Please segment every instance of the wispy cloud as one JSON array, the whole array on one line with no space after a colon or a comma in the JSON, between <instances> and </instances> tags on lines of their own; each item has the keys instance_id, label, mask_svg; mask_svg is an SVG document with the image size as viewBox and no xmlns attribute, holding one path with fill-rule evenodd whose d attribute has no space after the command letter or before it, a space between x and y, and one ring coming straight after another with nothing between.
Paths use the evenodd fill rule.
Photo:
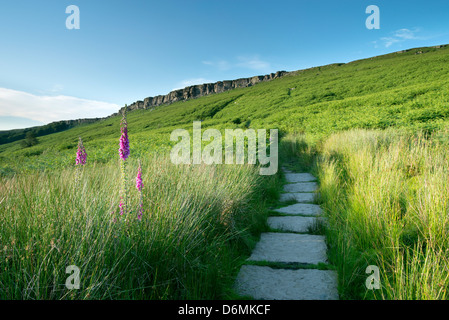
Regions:
<instances>
[{"instance_id":1,"label":"wispy cloud","mask_svg":"<svg viewBox=\"0 0 449 320\"><path fill-rule=\"evenodd\" d=\"M53 96L40 96L21 91L3 88L0 88L0 116L8 116L21 117L45 123L61 120L66 120L82 118L88 118L103 117L118 111L120 106L115 104L92 100L83 99L75 97L61 95Z\"/></svg>"},{"instance_id":2,"label":"wispy cloud","mask_svg":"<svg viewBox=\"0 0 449 320\"><path fill-rule=\"evenodd\" d=\"M64 88L64 86L60 84L54 84L52 88L51 87L50 92L55 93L61 92Z\"/></svg>"},{"instance_id":3,"label":"wispy cloud","mask_svg":"<svg viewBox=\"0 0 449 320\"><path fill-rule=\"evenodd\" d=\"M419 28L415 28L415 30L413 31L403 28L405 29L400 29L395 32L395 37L405 40L413 39L417 39L418 38L414 35L421 30L417 29Z\"/></svg>"},{"instance_id":4,"label":"wispy cloud","mask_svg":"<svg viewBox=\"0 0 449 320\"><path fill-rule=\"evenodd\" d=\"M231 69L232 65L228 61L224 60L220 60L216 61L202 61L203 64L215 67L221 71L225 71Z\"/></svg>"},{"instance_id":5,"label":"wispy cloud","mask_svg":"<svg viewBox=\"0 0 449 320\"><path fill-rule=\"evenodd\" d=\"M211 66L216 68L221 71L229 70L235 68L242 68L254 70L261 72L269 72L271 67L270 63L261 59L257 54L252 56L240 56L236 57L235 61L231 62L226 60L208 61L202 61L203 64Z\"/></svg>"},{"instance_id":6,"label":"wispy cloud","mask_svg":"<svg viewBox=\"0 0 449 320\"><path fill-rule=\"evenodd\" d=\"M424 40L424 38L417 35L420 31L419 27L412 30L404 28L394 31L391 36L387 37L384 37L380 38L386 48L390 47L394 44L403 42L409 40Z\"/></svg>"},{"instance_id":7,"label":"wispy cloud","mask_svg":"<svg viewBox=\"0 0 449 320\"><path fill-rule=\"evenodd\" d=\"M270 67L270 63L267 62L262 60L257 55L255 56L249 56L251 57L246 56L242 56L238 57L239 63L237 63L237 67L247 68L260 71L266 71L271 68Z\"/></svg>"}]
</instances>

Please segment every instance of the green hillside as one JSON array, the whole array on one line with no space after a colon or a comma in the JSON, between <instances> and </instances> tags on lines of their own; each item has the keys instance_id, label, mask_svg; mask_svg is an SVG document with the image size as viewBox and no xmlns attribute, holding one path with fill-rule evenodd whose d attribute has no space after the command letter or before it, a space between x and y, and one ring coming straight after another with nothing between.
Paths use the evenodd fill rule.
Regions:
<instances>
[{"instance_id":1,"label":"green hillside","mask_svg":"<svg viewBox=\"0 0 449 320\"><path fill-rule=\"evenodd\" d=\"M449 96L449 46L438 48L419 48L344 64L336 64L297 71L278 79L248 87L146 110L131 111L127 116L131 155L125 162L118 158L121 117L117 116L37 137L37 144L27 147L19 140L0 146L0 299L241 299L232 289L235 277L257 242L261 232L268 232L267 218L278 204L284 180L282 173L263 177L254 165L174 165L167 156L171 147L170 134L176 128L192 129L193 120L202 120L202 128L230 128L279 129L282 138L279 151L281 164L299 172L309 171L318 178L319 188L316 202L322 208L329 224L318 226L313 232L327 236L329 268L337 270L340 299L446 299L449 291L449 184ZM66 268L73 265L81 267L80 290L69 290L64 286L67 277ZM366 289L367 266L378 266L381 285L377 290ZM74 166L79 136L83 140L87 155L87 165ZM136 186L139 171L143 188Z\"/></svg>"},{"instance_id":2,"label":"green hillside","mask_svg":"<svg viewBox=\"0 0 449 320\"><path fill-rule=\"evenodd\" d=\"M20 140L25 138L27 133L31 133L33 135L37 137L63 131L84 123L92 123L101 119L96 118L94 119L87 119L73 120L52 122L52 123L46 125L33 127L22 129L17 129L4 131L0 131L0 145Z\"/></svg>"},{"instance_id":3,"label":"green hillside","mask_svg":"<svg viewBox=\"0 0 449 320\"><path fill-rule=\"evenodd\" d=\"M421 129L429 131L446 126L449 118L449 98L446 93L449 88L449 46L440 48L420 48L352 62L345 64L335 64L298 71L284 77L247 88L236 89L223 93L157 107L153 110L137 110L129 113L128 118L133 156L141 156L147 153L167 150L170 144L169 135L174 128L191 128L193 120L203 120L202 128L278 128L282 134L290 132L305 132L313 141L333 133L352 128L379 129L398 127L412 130ZM61 132L40 137L38 146L24 148L18 141L0 146L0 170L4 175L18 171L62 167L74 164L74 155L79 135L83 138L90 160L102 163L116 158L120 117L117 116L91 124L83 125Z\"/></svg>"}]
</instances>

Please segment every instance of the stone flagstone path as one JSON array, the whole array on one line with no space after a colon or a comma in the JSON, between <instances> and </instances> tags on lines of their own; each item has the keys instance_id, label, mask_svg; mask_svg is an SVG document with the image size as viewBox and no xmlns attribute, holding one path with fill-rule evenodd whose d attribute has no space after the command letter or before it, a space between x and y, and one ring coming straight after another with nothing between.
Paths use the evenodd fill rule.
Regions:
<instances>
[{"instance_id":1,"label":"stone flagstone path","mask_svg":"<svg viewBox=\"0 0 449 320\"><path fill-rule=\"evenodd\" d=\"M298 203L274 210L283 215L268 217L268 224L273 230L280 231L263 233L248 261L262 261L267 264L273 263L277 264L276 269L269 266L243 265L237 277L235 285L236 291L243 296L249 296L259 300L338 300L337 279L337 273L332 270L320 270L312 268L283 269L279 263L290 264L295 263L299 266L315 265L319 263L328 263L326 252L325 236L307 234L310 227L317 223L317 219L322 219L320 207L309 202L313 202L317 185L315 177L307 173L294 173L283 168L288 182L284 187L285 194L281 194L281 202L294 200Z\"/></svg>"}]
</instances>

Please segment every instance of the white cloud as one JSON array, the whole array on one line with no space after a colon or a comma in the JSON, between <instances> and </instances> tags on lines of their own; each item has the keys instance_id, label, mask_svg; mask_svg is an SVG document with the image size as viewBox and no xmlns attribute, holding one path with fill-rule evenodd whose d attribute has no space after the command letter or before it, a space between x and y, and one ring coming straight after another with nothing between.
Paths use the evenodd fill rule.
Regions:
<instances>
[{"instance_id":1,"label":"white cloud","mask_svg":"<svg viewBox=\"0 0 449 320\"><path fill-rule=\"evenodd\" d=\"M234 68L241 68L250 69L262 72L269 72L271 67L270 63L265 61L261 60L257 54L253 56L238 56L235 62L230 62L225 60L211 61L202 61L203 64L215 67L221 71L225 71Z\"/></svg>"},{"instance_id":2,"label":"white cloud","mask_svg":"<svg viewBox=\"0 0 449 320\"><path fill-rule=\"evenodd\" d=\"M0 116L10 116L27 118L45 123L49 123L54 121L84 118L91 118L107 116L118 111L121 106L114 104L105 102L83 99L75 97L61 95L53 96L41 96L35 95L25 92L4 88L0 88Z\"/></svg>"},{"instance_id":3,"label":"white cloud","mask_svg":"<svg viewBox=\"0 0 449 320\"><path fill-rule=\"evenodd\" d=\"M422 40L423 38L417 36L416 34L420 31L417 27L412 30L404 28L394 31L392 34L392 36L379 38L384 44L387 48L396 43L405 42L403 41L410 40Z\"/></svg>"},{"instance_id":4,"label":"white cloud","mask_svg":"<svg viewBox=\"0 0 449 320\"><path fill-rule=\"evenodd\" d=\"M60 84L55 84L50 90L50 92L54 93L61 92L64 88L64 86Z\"/></svg>"},{"instance_id":5,"label":"white cloud","mask_svg":"<svg viewBox=\"0 0 449 320\"><path fill-rule=\"evenodd\" d=\"M247 68L260 71L268 71L269 68L270 70L270 65L268 62L260 60L261 59L257 56L248 57L244 56L240 56L239 58L238 56L239 63L237 63L237 66L245 68Z\"/></svg>"},{"instance_id":6,"label":"white cloud","mask_svg":"<svg viewBox=\"0 0 449 320\"><path fill-rule=\"evenodd\" d=\"M403 29L397 30L394 35L398 38L406 40L411 39L416 39L415 33L419 31L419 29L415 29L415 31L412 31L408 29Z\"/></svg>"},{"instance_id":7,"label":"white cloud","mask_svg":"<svg viewBox=\"0 0 449 320\"><path fill-rule=\"evenodd\" d=\"M217 61L202 61L203 64L213 66L217 68L221 71L225 71L230 69L233 66L228 61L224 60L219 60Z\"/></svg>"},{"instance_id":8,"label":"white cloud","mask_svg":"<svg viewBox=\"0 0 449 320\"><path fill-rule=\"evenodd\" d=\"M382 37L381 39L384 43L385 47L387 48L394 44L398 42L399 42L403 41L392 37Z\"/></svg>"}]
</instances>

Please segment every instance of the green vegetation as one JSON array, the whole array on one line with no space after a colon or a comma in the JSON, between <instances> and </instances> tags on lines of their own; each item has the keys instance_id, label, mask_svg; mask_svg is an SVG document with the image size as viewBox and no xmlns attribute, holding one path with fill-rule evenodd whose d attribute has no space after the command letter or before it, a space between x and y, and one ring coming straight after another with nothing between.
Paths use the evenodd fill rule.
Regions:
<instances>
[{"instance_id":1,"label":"green vegetation","mask_svg":"<svg viewBox=\"0 0 449 320\"><path fill-rule=\"evenodd\" d=\"M20 140L26 138L27 134L31 134L36 137L42 136L63 131L71 128L78 125L83 124L96 122L101 119L83 119L81 120L73 120L52 122L52 123L46 125L34 127L23 129L19 129L4 131L0 131L0 145Z\"/></svg>"},{"instance_id":2,"label":"green vegetation","mask_svg":"<svg viewBox=\"0 0 449 320\"><path fill-rule=\"evenodd\" d=\"M138 192L130 192L131 214L127 223L118 214L120 170L117 165L86 166L81 174L79 184L75 184L75 168L49 172L15 176L0 183L0 223L2 230L0 237L0 299L221 299L234 296L230 289L243 257L249 256L260 232L265 228L267 202L276 196L276 175L263 180L254 166L175 166L167 159L156 156L142 162L145 210L141 223L137 220ZM80 290L67 290L64 283L69 275L64 272L69 265L79 266L81 273ZM135 159L129 166L137 168Z\"/></svg>"},{"instance_id":3,"label":"green vegetation","mask_svg":"<svg viewBox=\"0 0 449 320\"><path fill-rule=\"evenodd\" d=\"M298 132L308 134L311 141L322 139L335 132L352 128L383 129L390 127L406 128L411 132L421 129L427 132L447 126L449 115L449 97L445 94L449 89L449 47L413 49L403 53L395 53L345 64L337 64L304 70L285 77L253 86L159 107L149 111L141 110L130 112L128 118L130 128L132 156L143 157L150 152L166 153L174 143L169 141L169 134L176 128L192 129L193 120L203 120L202 128L278 128L282 134ZM73 148L77 146L78 136L82 137L89 154L90 161L104 163L116 158L118 131L120 116L73 128L62 132L40 137L40 144L24 150L18 141L0 145L0 170L5 173L52 168L61 168L73 165Z\"/></svg>"},{"instance_id":4,"label":"green vegetation","mask_svg":"<svg viewBox=\"0 0 449 320\"><path fill-rule=\"evenodd\" d=\"M382 132L362 130L333 134L321 147L322 156L317 162L317 169L321 182L322 206L326 211L331 227L328 231L328 238L332 262L338 266L343 297L348 298L405 299L447 299L447 290L449 286L449 243L447 235L449 230L448 204L449 200L449 148L447 131L435 132L430 138L420 135L412 136L391 130ZM368 265L378 266L380 270L381 289L372 291L365 289L365 270Z\"/></svg>"},{"instance_id":5,"label":"green vegetation","mask_svg":"<svg viewBox=\"0 0 449 320\"><path fill-rule=\"evenodd\" d=\"M26 133L25 138L21 143L22 147L27 148L25 147L30 147L38 144L38 140L34 134L30 131Z\"/></svg>"},{"instance_id":6,"label":"green vegetation","mask_svg":"<svg viewBox=\"0 0 449 320\"><path fill-rule=\"evenodd\" d=\"M318 202L328 220L328 225L325 229L328 245L330 263L335 266L339 276L339 293L341 299L446 299L449 286L449 242L447 236L449 229L449 130L443 129L434 131L430 134L424 131L410 133L408 129L391 128L386 130L375 130L355 129L335 133L315 143L306 143L311 137L306 134L288 135L284 140L283 156L285 164L296 170L311 171L320 181ZM366 268L371 265L378 267L380 272L380 290L368 290L365 285L367 277Z\"/></svg>"},{"instance_id":7,"label":"green vegetation","mask_svg":"<svg viewBox=\"0 0 449 320\"><path fill-rule=\"evenodd\" d=\"M137 110L128 114L131 157L130 172L137 167L137 159L142 159L143 166L145 211L142 223L113 221L117 214L119 195L118 143L120 123L119 116L75 127L61 132L39 136L39 144L25 148L17 141L0 145L0 298L80 299L139 298L167 299L224 298L235 297L231 289L233 278L254 245L260 232L269 230L265 223L269 206L274 207L282 180L281 176L261 177L255 167L238 165L196 166L175 166L168 160L168 152L175 143L169 140L171 131L178 128L192 130L192 121L202 120L202 129L249 128L279 129L282 139L280 147L281 163L295 171L310 171L320 179L320 203L328 219L328 227L319 226L315 233L325 233L328 238L330 263L338 270L341 299L446 299L449 285L447 233L448 229L449 127L449 46L439 48L421 48L353 62L303 70L279 79L249 87L147 110ZM76 146L81 136L89 158L77 189L74 184ZM65 289L65 268L72 264L82 267L82 290L70 292ZM365 286L367 265L377 265L380 270L381 290L370 291ZM137 193L131 193L131 202L137 211Z\"/></svg>"}]
</instances>

